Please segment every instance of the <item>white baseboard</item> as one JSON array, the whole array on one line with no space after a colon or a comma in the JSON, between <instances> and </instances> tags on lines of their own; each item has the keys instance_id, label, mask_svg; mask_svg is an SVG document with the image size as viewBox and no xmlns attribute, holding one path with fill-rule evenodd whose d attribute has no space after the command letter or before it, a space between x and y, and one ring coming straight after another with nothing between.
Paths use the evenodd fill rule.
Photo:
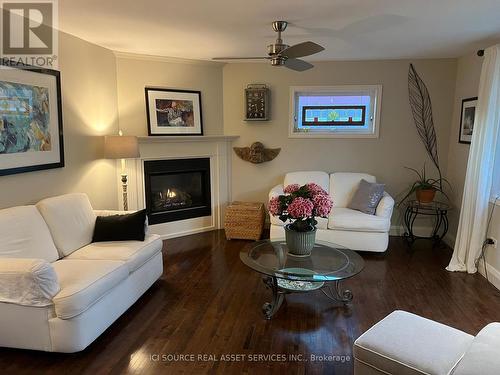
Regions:
<instances>
[{"instance_id":1,"label":"white baseboard","mask_svg":"<svg viewBox=\"0 0 500 375\"><path fill-rule=\"evenodd\" d=\"M389 234L392 236L402 236L406 232L406 228L402 225L392 225L390 229ZM413 228L413 232L416 233L428 233L422 235L428 235L432 233L433 227L431 226L419 226L415 225Z\"/></svg>"},{"instance_id":2,"label":"white baseboard","mask_svg":"<svg viewBox=\"0 0 500 375\"><path fill-rule=\"evenodd\" d=\"M214 226L207 226L209 227L205 227L176 232L175 233L165 234L159 234L162 240L163 240L191 235L205 232L212 231L218 229Z\"/></svg>"},{"instance_id":3,"label":"white baseboard","mask_svg":"<svg viewBox=\"0 0 500 375\"><path fill-rule=\"evenodd\" d=\"M488 279L488 281L498 289L500 290L500 271L498 270L488 263L486 263L486 267ZM478 264L478 271L482 276L486 277L484 266L484 262L481 260Z\"/></svg>"},{"instance_id":4,"label":"white baseboard","mask_svg":"<svg viewBox=\"0 0 500 375\"><path fill-rule=\"evenodd\" d=\"M500 271L487 262L486 267L489 282L493 285L500 290ZM447 233L443 240L445 243L453 249L455 244L456 238L453 234ZM486 278L486 275L484 265L484 261L480 260L478 263L478 271L482 276Z\"/></svg>"},{"instance_id":5,"label":"white baseboard","mask_svg":"<svg viewBox=\"0 0 500 375\"><path fill-rule=\"evenodd\" d=\"M455 235L452 234L448 232L443 239L444 242L452 249L454 248L455 242L456 240Z\"/></svg>"},{"instance_id":6,"label":"white baseboard","mask_svg":"<svg viewBox=\"0 0 500 375\"><path fill-rule=\"evenodd\" d=\"M392 225L389 234L392 236L401 236L405 233L406 229L401 225ZM443 242L453 249L454 248L455 240L455 236L449 232L448 232L443 239ZM423 233L431 233L433 229L433 227L429 226L415 226L414 228L414 232Z\"/></svg>"},{"instance_id":7,"label":"white baseboard","mask_svg":"<svg viewBox=\"0 0 500 375\"><path fill-rule=\"evenodd\" d=\"M403 235L405 231L403 227L404 226L398 225L392 225L390 228L389 235L394 236L401 236Z\"/></svg>"}]
</instances>

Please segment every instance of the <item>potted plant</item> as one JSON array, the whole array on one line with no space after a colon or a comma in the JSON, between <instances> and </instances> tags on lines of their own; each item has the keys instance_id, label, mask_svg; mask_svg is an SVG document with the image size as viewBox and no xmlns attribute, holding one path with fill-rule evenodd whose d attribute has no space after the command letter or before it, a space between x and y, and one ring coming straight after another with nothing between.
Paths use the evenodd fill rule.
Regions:
<instances>
[{"instance_id":1,"label":"potted plant","mask_svg":"<svg viewBox=\"0 0 500 375\"><path fill-rule=\"evenodd\" d=\"M271 198L268 209L271 215L276 216L285 223L291 221L285 227L286 242L290 253L299 256L309 256L315 243L316 228L317 222L316 217L327 217L331 211L332 205L332 201L327 192L318 185L314 183L309 183L302 186L295 184L289 185L284 188L284 194Z\"/></svg>"},{"instance_id":2,"label":"potted plant","mask_svg":"<svg viewBox=\"0 0 500 375\"><path fill-rule=\"evenodd\" d=\"M415 173L417 177L417 179L411 186L407 191L405 197L401 200L400 204L404 202L411 194L415 193L417 200L421 203L429 203L433 201L437 192L441 192L448 200L447 194L443 191L443 182L447 183L449 186L449 182L445 178L441 177L437 178L427 178L425 164L421 172L413 168L405 167L405 168Z\"/></svg>"}]
</instances>

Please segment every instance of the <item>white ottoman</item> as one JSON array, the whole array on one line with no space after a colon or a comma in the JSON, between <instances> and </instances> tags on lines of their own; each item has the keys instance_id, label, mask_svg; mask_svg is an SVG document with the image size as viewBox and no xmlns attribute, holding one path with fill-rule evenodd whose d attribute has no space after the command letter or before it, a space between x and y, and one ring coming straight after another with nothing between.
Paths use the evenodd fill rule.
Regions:
<instances>
[{"instance_id":1,"label":"white ottoman","mask_svg":"<svg viewBox=\"0 0 500 375\"><path fill-rule=\"evenodd\" d=\"M454 370L452 375L468 375L472 374L491 375L496 375L500 373L500 323L490 323L477 334L463 358Z\"/></svg>"},{"instance_id":2,"label":"white ottoman","mask_svg":"<svg viewBox=\"0 0 500 375\"><path fill-rule=\"evenodd\" d=\"M461 359L471 344L474 337L456 329L404 311L394 311L363 334L355 341L353 350L355 359L354 368L354 373L358 375L393 374L397 375L418 374L448 375Z\"/></svg>"}]
</instances>

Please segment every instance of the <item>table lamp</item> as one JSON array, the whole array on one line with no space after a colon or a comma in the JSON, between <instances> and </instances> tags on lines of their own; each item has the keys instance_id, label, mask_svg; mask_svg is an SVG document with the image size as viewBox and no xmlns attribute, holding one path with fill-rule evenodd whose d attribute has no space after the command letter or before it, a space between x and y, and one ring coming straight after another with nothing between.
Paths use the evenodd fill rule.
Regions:
<instances>
[{"instance_id":1,"label":"table lamp","mask_svg":"<svg viewBox=\"0 0 500 375\"><path fill-rule=\"evenodd\" d=\"M123 193L123 207L124 211L128 211L127 184L127 175L125 172L125 159L129 159L138 158L140 155L137 136L124 136L120 130L118 137L113 135L105 136L105 143L104 150L105 158L110 159L121 159L121 178Z\"/></svg>"}]
</instances>

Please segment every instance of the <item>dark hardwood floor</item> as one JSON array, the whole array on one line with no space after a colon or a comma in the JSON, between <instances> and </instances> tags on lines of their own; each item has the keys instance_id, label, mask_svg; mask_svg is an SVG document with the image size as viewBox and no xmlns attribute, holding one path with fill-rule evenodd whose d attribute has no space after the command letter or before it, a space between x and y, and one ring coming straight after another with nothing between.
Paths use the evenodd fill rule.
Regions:
<instances>
[{"instance_id":1,"label":"dark hardwood floor","mask_svg":"<svg viewBox=\"0 0 500 375\"><path fill-rule=\"evenodd\" d=\"M475 334L487 323L500 320L500 293L481 276L444 271L452 251L446 248L432 250L428 242L417 242L411 254L401 238L391 237L389 251L384 255L362 254L367 264L363 272L345 283L354 293L354 299L350 307L335 306L319 292L289 295L286 303L272 321L263 320L261 305L269 300L270 294L257 273L243 265L239 258L239 252L246 245L246 241L226 241L222 230L165 241L164 276L128 311L85 351L74 354L62 354L6 349L0 349L0 374L154 374L158 373L179 374L221 373L236 374L275 373L298 374L352 374L352 343L359 335L394 309L407 310ZM331 355L339 356L321 361L311 361L312 355L317 357ZM235 355L246 355L241 361ZM219 360L213 361L210 354ZM273 354L274 358L264 357Z\"/></svg>"}]
</instances>

